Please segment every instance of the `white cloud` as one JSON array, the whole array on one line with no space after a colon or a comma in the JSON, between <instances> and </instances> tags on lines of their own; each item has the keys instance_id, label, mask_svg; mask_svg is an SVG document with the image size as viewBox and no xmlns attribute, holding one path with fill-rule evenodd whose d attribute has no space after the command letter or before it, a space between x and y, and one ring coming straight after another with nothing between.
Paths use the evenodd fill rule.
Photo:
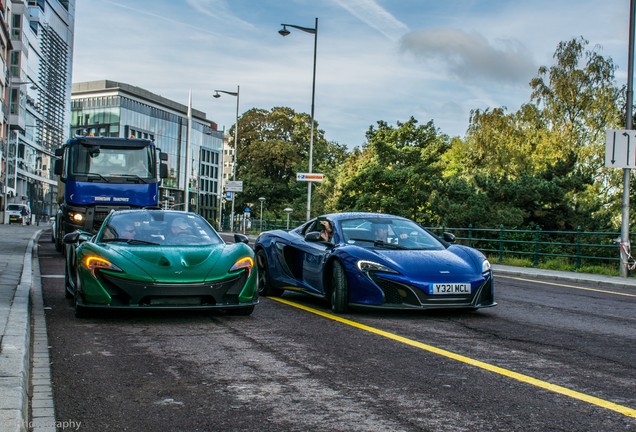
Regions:
<instances>
[{"instance_id":1,"label":"white cloud","mask_svg":"<svg viewBox=\"0 0 636 432\"><path fill-rule=\"evenodd\" d=\"M484 80L514 84L526 84L537 68L532 59L532 53L519 41L512 39L499 41L499 46L492 45L486 38L475 32L467 33L461 30L446 28L434 28L411 32L403 37L401 43L402 49L413 54L424 62L436 61L450 74L465 83L472 83Z\"/></svg>"},{"instance_id":2,"label":"white cloud","mask_svg":"<svg viewBox=\"0 0 636 432\"><path fill-rule=\"evenodd\" d=\"M407 26L383 8L374 0L333 0L340 6L346 10L352 15L369 26L380 32L392 41L397 41L403 34L409 30Z\"/></svg>"}]
</instances>

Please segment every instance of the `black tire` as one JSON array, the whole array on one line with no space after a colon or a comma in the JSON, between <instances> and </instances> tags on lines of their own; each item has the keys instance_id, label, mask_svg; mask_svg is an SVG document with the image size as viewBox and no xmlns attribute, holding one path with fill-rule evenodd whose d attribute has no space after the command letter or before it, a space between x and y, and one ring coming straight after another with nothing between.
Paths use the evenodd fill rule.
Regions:
<instances>
[{"instance_id":1,"label":"black tire","mask_svg":"<svg viewBox=\"0 0 636 432\"><path fill-rule=\"evenodd\" d=\"M257 284L258 294L265 297L270 296L280 296L283 294L284 290L272 287L271 282L269 276L269 272L267 256L264 250L259 249L256 255L256 260L258 272Z\"/></svg>"},{"instance_id":2,"label":"black tire","mask_svg":"<svg viewBox=\"0 0 636 432\"><path fill-rule=\"evenodd\" d=\"M333 312L339 314L348 312L348 289L345 271L341 262L336 260L332 263L331 295L331 307Z\"/></svg>"},{"instance_id":3,"label":"black tire","mask_svg":"<svg viewBox=\"0 0 636 432\"><path fill-rule=\"evenodd\" d=\"M62 231L59 227L58 223L60 222L56 223L56 229L55 244L55 248L57 252L63 252L63 245L62 241L63 233Z\"/></svg>"},{"instance_id":4,"label":"black tire","mask_svg":"<svg viewBox=\"0 0 636 432\"><path fill-rule=\"evenodd\" d=\"M71 283L71 269L69 268L69 264L68 257L66 257L64 265L65 265L65 275L64 282L65 298L70 299L74 298L74 292L76 287Z\"/></svg>"},{"instance_id":5,"label":"black tire","mask_svg":"<svg viewBox=\"0 0 636 432\"><path fill-rule=\"evenodd\" d=\"M86 313L86 308L82 306L79 302L81 297L80 298L80 293L76 290L74 297L73 303L74 307L74 314L75 318L84 318L87 316Z\"/></svg>"},{"instance_id":6,"label":"black tire","mask_svg":"<svg viewBox=\"0 0 636 432\"><path fill-rule=\"evenodd\" d=\"M72 290L72 288L69 283L68 279L68 275L65 274L65 285L64 289L65 293L65 297L66 299L70 299L74 297Z\"/></svg>"},{"instance_id":7,"label":"black tire","mask_svg":"<svg viewBox=\"0 0 636 432\"><path fill-rule=\"evenodd\" d=\"M240 316L247 316L251 315L254 310L255 306L251 304L251 306L239 308L226 309L226 313L229 315Z\"/></svg>"},{"instance_id":8,"label":"black tire","mask_svg":"<svg viewBox=\"0 0 636 432\"><path fill-rule=\"evenodd\" d=\"M71 288L71 292L67 288L67 292L73 300L74 314L75 318L82 318L86 317L85 309L80 303L81 299L80 284L80 280L77 268L70 269L68 263L66 267L68 269L67 272L69 280L69 287ZM70 285L71 277L73 285ZM73 260L74 263L74 257L71 257ZM67 258L68 261L68 255Z\"/></svg>"}]
</instances>

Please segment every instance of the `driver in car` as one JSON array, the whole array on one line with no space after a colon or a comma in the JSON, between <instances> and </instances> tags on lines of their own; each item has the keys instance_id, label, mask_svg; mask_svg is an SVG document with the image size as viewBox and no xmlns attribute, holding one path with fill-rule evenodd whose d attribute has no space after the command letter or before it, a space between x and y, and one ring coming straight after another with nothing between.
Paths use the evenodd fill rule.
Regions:
<instances>
[{"instance_id":1,"label":"driver in car","mask_svg":"<svg viewBox=\"0 0 636 432\"><path fill-rule=\"evenodd\" d=\"M180 216L179 218L175 218L172 222L171 227L171 234L176 236L179 235L186 235L191 234L190 227L186 220Z\"/></svg>"}]
</instances>

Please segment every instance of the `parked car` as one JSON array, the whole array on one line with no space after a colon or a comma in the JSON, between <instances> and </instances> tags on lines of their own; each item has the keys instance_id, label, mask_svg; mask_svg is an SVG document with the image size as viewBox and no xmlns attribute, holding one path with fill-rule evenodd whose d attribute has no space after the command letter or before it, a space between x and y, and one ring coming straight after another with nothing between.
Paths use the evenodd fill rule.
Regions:
<instances>
[{"instance_id":1,"label":"parked car","mask_svg":"<svg viewBox=\"0 0 636 432\"><path fill-rule=\"evenodd\" d=\"M31 219L31 213L29 204L17 203L7 203L6 211L9 217L9 224L15 223L24 224L30 225ZM23 209L27 210L24 216L23 214Z\"/></svg>"},{"instance_id":2,"label":"parked car","mask_svg":"<svg viewBox=\"0 0 636 432\"><path fill-rule=\"evenodd\" d=\"M471 310L495 306L492 269L483 253L469 247L453 244L454 236L447 232L440 238L409 219L381 213L343 213L325 215L311 220L290 231L278 230L263 232L255 242L259 294L265 296L279 296L286 290L299 291L328 300L334 313L345 313L350 307L400 309L441 309L446 308ZM325 230L326 226L331 228L331 233Z\"/></svg>"},{"instance_id":3,"label":"parked car","mask_svg":"<svg viewBox=\"0 0 636 432\"><path fill-rule=\"evenodd\" d=\"M120 210L109 213L96 235L81 231L66 234L63 239L66 246L65 288L67 297L73 298L76 316L87 315L87 308L190 309L221 309L236 315L250 315L258 301L254 255L246 236L235 233L235 243L226 243L203 217L190 212L161 210Z\"/></svg>"}]
</instances>

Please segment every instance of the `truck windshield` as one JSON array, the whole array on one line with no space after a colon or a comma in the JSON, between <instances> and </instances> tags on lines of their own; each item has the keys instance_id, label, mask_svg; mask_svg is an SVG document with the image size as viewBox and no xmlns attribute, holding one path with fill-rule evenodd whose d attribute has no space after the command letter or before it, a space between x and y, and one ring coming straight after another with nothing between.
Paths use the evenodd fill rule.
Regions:
<instances>
[{"instance_id":1,"label":"truck windshield","mask_svg":"<svg viewBox=\"0 0 636 432\"><path fill-rule=\"evenodd\" d=\"M132 176L143 179L156 178L153 147L129 148L123 148L111 146L103 146L85 145L81 145L75 146L70 149L70 175L75 176L81 176L93 174L102 177Z\"/></svg>"}]
</instances>

